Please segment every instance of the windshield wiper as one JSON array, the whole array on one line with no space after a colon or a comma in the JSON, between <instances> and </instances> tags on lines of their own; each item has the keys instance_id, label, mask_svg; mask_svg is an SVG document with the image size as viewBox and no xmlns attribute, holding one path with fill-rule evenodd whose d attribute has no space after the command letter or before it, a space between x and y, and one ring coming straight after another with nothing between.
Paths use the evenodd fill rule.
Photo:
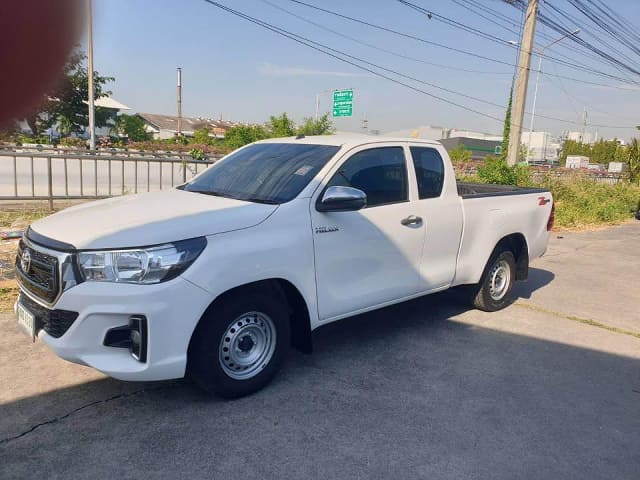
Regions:
<instances>
[{"instance_id":1,"label":"windshield wiper","mask_svg":"<svg viewBox=\"0 0 640 480\"><path fill-rule=\"evenodd\" d=\"M216 196L226 198L234 198L230 196L219 192L207 190L186 190L186 191L194 193L204 194L205 195Z\"/></svg>"},{"instance_id":2,"label":"windshield wiper","mask_svg":"<svg viewBox=\"0 0 640 480\"><path fill-rule=\"evenodd\" d=\"M254 197L250 197L248 198L240 198L239 200L257 203L273 205L278 205L280 202L273 200Z\"/></svg>"}]
</instances>

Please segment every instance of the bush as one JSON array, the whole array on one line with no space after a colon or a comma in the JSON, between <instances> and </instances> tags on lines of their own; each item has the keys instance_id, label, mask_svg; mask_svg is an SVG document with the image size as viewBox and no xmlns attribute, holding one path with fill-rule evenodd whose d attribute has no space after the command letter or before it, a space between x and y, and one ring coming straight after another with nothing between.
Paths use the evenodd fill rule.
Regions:
<instances>
[{"instance_id":1,"label":"bush","mask_svg":"<svg viewBox=\"0 0 640 480\"><path fill-rule=\"evenodd\" d=\"M210 136L209 137L210 132L208 128L204 127L195 131L193 136L192 138L192 142L198 144L209 144L211 140L212 140Z\"/></svg>"},{"instance_id":2,"label":"bush","mask_svg":"<svg viewBox=\"0 0 640 480\"><path fill-rule=\"evenodd\" d=\"M194 160L204 160L206 157L205 152L200 148L193 148L188 152Z\"/></svg>"},{"instance_id":3,"label":"bush","mask_svg":"<svg viewBox=\"0 0 640 480\"><path fill-rule=\"evenodd\" d=\"M578 173L570 177L559 178L548 174L540 180L535 181L530 179L526 185L531 186L545 188L551 191L556 206L555 225L559 227L581 227L602 224L617 224L632 218L637 209L640 196L640 185L624 182L613 185L598 183L584 174ZM466 175L458 180L470 182L486 182L486 178Z\"/></svg>"},{"instance_id":4,"label":"bush","mask_svg":"<svg viewBox=\"0 0 640 480\"><path fill-rule=\"evenodd\" d=\"M610 224L617 223L633 217L640 195L640 186L624 183L615 185L599 184L587 179L583 179L573 182L552 181L548 184L556 204L556 224L560 226L571 227L594 224Z\"/></svg>"},{"instance_id":5,"label":"bush","mask_svg":"<svg viewBox=\"0 0 640 480\"><path fill-rule=\"evenodd\" d=\"M253 142L270 137L264 127L255 125L253 126L243 125L239 125L230 128L225 135L225 144L232 150L236 149Z\"/></svg>"},{"instance_id":6,"label":"bush","mask_svg":"<svg viewBox=\"0 0 640 480\"><path fill-rule=\"evenodd\" d=\"M165 152L170 151L175 152L188 153L193 149L200 149L206 154L227 154L231 149L219 141L213 145L201 144L192 144L186 145L182 144L168 143L163 140L152 140L154 141L136 142L129 142L128 147L131 150L138 150L152 152Z\"/></svg>"},{"instance_id":7,"label":"bush","mask_svg":"<svg viewBox=\"0 0 640 480\"><path fill-rule=\"evenodd\" d=\"M467 163L471 161L471 151L466 148L465 145L459 145L447 151L453 164Z\"/></svg>"},{"instance_id":8,"label":"bush","mask_svg":"<svg viewBox=\"0 0 640 480\"><path fill-rule=\"evenodd\" d=\"M64 147L77 147L86 148L87 145L86 140L76 137L63 137L65 138L61 138L59 144Z\"/></svg>"},{"instance_id":9,"label":"bush","mask_svg":"<svg viewBox=\"0 0 640 480\"><path fill-rule=\"evenodd\" d=\"M531 178L529 166L520 164L511 167L507 165L506 161L500 158L491 156L486 156L484 165L478 167L478 176L483 183L488 183L524 186L531 184Z\"/></svg>"}]
</instances>

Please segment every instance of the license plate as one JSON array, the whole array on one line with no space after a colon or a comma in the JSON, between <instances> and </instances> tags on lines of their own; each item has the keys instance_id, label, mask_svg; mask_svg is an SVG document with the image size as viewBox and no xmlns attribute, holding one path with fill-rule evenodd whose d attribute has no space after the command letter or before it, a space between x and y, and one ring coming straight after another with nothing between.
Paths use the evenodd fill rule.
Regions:
<instances>
[{"instance_id":1,"label":"license plate","mask_svg":"<svg viewBox=\"0 0 640 480\"><path fill-rule=\"evenodd\" d=\"M18 303L17 308L17 317L19 328L26 334L35 342L36 334L36 320L34 315L25 308L22 304Z\"/></svg>"}]
</instances>

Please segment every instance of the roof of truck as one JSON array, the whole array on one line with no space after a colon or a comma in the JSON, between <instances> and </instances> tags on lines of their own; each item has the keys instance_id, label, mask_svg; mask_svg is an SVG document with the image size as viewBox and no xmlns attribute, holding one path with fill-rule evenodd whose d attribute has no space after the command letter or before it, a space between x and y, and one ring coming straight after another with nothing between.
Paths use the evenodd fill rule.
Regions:
<instances>
[{"instance_id":1,"label":"roof of truck","mask_svg":"<svg viewBox=\"0 0 640 480\"><path fill-rule=\"evenodd\" d=\"M260 141L256 143L293 143L340 146L353 147L365 144L393 142L402 142L421 143L431 145L440 145L440 142L429 140L411 138L376 136L355 133L351 134L327 135L314 136L288 137L274 138Z\"/></svg>"}]
</instances>

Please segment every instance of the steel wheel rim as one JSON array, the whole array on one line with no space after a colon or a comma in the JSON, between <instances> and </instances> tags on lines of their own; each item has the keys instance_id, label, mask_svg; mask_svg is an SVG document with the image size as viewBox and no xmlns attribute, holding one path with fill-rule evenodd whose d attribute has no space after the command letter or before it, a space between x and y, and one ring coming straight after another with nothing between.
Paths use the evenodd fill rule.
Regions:
<instances>
[{"instance_id":1,"label":"steel wheel rim","mask_svg":"<svg viewBox=\"0 0 640 480\"><path fill-rule=\"evenodd\" d=\"M511 274L511 270L508 262L504 260L499 260L493 267L490 273L489 280L490 278L489 288L489 292L492 299L496 301L503 299L506 294L510 284Z\"/></svg>"},{"instance_id":2,"label":"steel wheel rim","mask_svg":"<svg viewBox=\"0 0 640 480\"><path fill-rule=\"evenodd\" d=\"M276 344L276 329L273 320L263 312L248 312L241 315L228 325L219 345L219 363L225 374L234 379L243 380L256 376L269 362L273 356Z\"/></svg>"}]
</instances>

